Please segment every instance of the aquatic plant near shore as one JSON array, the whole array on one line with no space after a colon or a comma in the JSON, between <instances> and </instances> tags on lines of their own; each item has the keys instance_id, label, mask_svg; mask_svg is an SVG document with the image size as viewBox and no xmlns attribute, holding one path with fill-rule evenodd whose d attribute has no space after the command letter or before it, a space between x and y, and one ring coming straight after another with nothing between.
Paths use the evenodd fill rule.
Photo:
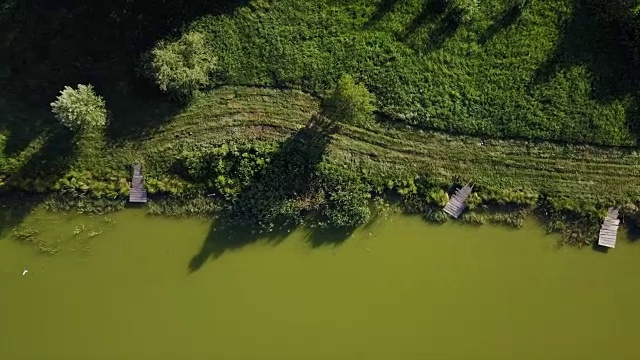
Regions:
<instances>
[{"instance_id":1,"label":"aquatic plant near shore","mask_svg":"<svg viewBox=\"0 0 640 360\"><path fill-rule=\"evenodd\" d=\"M39 235L41 234L41 229L32 228L27 225L21 224L19 227L13 230L12 237L16 240L27 244L34 245L41 252L50 254L54 254L60 250L57 240L47 240Z\"/></svg>"}]
</instances>

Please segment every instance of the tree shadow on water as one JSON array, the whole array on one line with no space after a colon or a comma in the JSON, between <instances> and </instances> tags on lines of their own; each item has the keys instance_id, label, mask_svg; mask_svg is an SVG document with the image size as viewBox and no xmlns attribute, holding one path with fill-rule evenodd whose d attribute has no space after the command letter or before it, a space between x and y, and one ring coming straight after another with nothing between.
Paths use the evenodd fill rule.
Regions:
<instances>
[{"instance_id":1,"label":"tree shadow on water","mask_svg":"<svg viewBox=\"0 0 640 360\"><path fill-rule=\"evenodd\" d=\"M626 230L627 238L630 242L638 242L640 239L640 227L637 223L637 222L626 218L625 217L623 221L624 225L623 229Z\"/></svg>"},{"instance_id":2,"label":"tree shadow on water","mask_svg":"<svg viewBox=\"0 0 640 360\"><path fill-rule=\"evenodd\" d=\"M14 229L19 226L22 222L42 200L42 196L14 193L10 194L0 194L0 239L8 238L8 234Z\"/></svg>"},{"instance_id":3,"label":"tree shadow on water","mask_svg":"<svg viewBox=\"0 0 640 360\"><path fill-rule=\"evenodd\" d=\"M336 130L335 124L314 116L306 127L298 131L286 140L272 156L268 166L255 176L253 182L247 186L229 206L224 209L212 227L200 250L191 260L188 267L190 272L194 272L203 266L206 261L211 258L215 259L227 251L240 248L259 239L275 242L279 241L301 224L303 217L301 204L314 196L317 185L315 173L331 140L331 136Z\"/></svg>"},{"instance_id":4,"label":"tree shadow on water","mask_svg":"<svg viewBox=\"0 0 640 360\"><path fill-rule=\"evenodd\" d=\"M603 246L599 245L597 241L593 241L591 247L593 251L605 254L608 253L609 249L608 247Z\"/></svg>"},{"instance_id":5,"label":"tree shadow on water","mask_svg":"<svg viewBox=\"0 0 640 360\"><path fill-rule=\"evenodd\" d=\"M306 239L312 248L316 248L326 246L337 246L343 243L352 233L356 229L353 227L346 228L316 228L312 229Z\"/></svg>"}]
</instances>

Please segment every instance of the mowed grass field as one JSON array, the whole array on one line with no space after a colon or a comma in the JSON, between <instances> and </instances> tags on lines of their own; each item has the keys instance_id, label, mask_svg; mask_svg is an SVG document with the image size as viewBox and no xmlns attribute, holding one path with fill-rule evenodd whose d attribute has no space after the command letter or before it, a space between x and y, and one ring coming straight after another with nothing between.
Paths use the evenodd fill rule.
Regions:
<instances>
[{"instance_id":1,"label":"mowed grass field","mask_svg":"<svg viewBox=\"0 0 640 360\"><path fill-rule=\"evenodd\" d=\"M472 180L485 187L541 193L577 199L625 199L637 196L640 183L640 154L635 150L517 140L500 140L448 135L436 132L420 131L412 128L375 125L368 129L344 126L334 135L324 160L340 165L364 176L370 174L395 180L399 180L418 175L431 175L445 182ZM142 149L158 174L166 173L169 160L182 152L228 144L243 144L261 142L280 142L308 123L313 112L318 110L318 101L313 97L300 92L253 88L225 87L212 92L194 102L144 142Z\"/></svg>"}]
</instances>

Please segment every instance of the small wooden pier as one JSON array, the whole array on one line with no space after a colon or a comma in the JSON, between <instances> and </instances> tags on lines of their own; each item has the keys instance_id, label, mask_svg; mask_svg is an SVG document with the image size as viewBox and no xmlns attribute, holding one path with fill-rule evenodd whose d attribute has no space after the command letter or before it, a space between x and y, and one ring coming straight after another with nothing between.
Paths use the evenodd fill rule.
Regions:
<instances>
[{"instance_id":1,"label":"small wooden pier","mask_svg":"<svg viewBox=\"0 0 640 360\"><path fill-rule=\"evenodd\" d=\"M138 163L133 165L133 172L130 190L129 197L129 202L134 203L147 203L147 193L146 189L144 185L144 181L142 173L142 165Z\"/></svg>"},{"instance_id":2,"label":"small wooden pier","mask_svg":"<svg viewBox=\"0 0 640 360\"><path fill-rule=\"evenodd\" d=\"M453 217L457 219L466 208L466 202L470 195L474 186L469 181L469 183L460 189L459 189L453 194L444 208L443 211Z\"/></svg>"},{"instance_id":3,"label":"small wooden pier","mask_svg":"<svg viewBox=\"0 0 640 360\"><path fill-rule=\"evenodd\" d=\"M598 242L599 245L609 248L615 248L617 237L617 232L620 221L618 218L618 209L613 207L609 209L609 210L607 215L604 220L600 230Z\"/></svg>"}]
</instances>

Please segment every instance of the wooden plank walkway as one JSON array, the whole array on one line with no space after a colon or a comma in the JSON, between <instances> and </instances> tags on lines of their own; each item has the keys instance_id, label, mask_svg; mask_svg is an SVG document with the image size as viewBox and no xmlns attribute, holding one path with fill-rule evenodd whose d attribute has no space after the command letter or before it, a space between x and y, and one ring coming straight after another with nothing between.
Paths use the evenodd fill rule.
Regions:
<instances>
[{"instance_id":1,"label":"wooden plank walkway","mask_svg":"<svg viewBox=\"0 0 640 360\"><path fill-rule=\"evenodd\" d=\"M443 211L453 217L457 219L466 208L466 202L472 191L473 187L470 182L462 188L459 189L453 194L444 208Z\"/></svg>"},{"instance_id":2,"label":"wooden plank walkway","mask_svg":"<svg viewBox=\"0 0 640 360\"><path fill-rule=\"evenodd\" d=\"M142 164L134 164L133 168L133 172L132 179L129 196L129 202L134 203L147 203L147 193L146 189L144 185L144 181L142 173Z\"/></svg>"},{"instance_id":3,"label":"wooden plank walkway","mask_svg":"<svg viewBox=\"0 0 640 360\"><path fill-rule=\"evenodd\" d=\"M599 245L610 248L615 248L617 237L617 232L620 221L618 218L618 209L613 207L609 209L609 210L607 215L604 220L600 230L598 242Z\"/></svg>"}]
</instances>

